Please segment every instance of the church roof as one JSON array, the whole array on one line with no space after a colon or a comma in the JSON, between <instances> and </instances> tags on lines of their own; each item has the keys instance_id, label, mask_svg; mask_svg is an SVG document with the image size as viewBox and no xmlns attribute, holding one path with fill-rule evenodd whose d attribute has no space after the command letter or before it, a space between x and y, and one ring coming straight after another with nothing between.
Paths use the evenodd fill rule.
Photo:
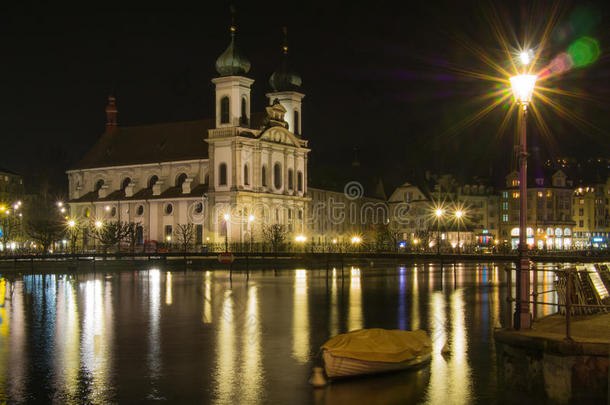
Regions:
<instances>
[{"instance_id":1,"label":"church roof","mask_svg":"<svg viewBox=\"0 0 610 405\"><path fill-rule=\"evenodd\" d=\"M116 190L107 195L105 198L98 198L97 192L90 191L79 198L68 201L70 203L97 202L128 201L148 200L157 199L165 199L188 198L200 197L208 191L208 184L200 184L192 188L190 193L184 194L180 186L176 186L170 187L165 190L159 195L154 196L151 188L145 188L140 190L130 197L126 197L124 190Z\"/></svg>"},{"instance_id":2,"label":"church roof","mask_svg":"<svg viewBox=\"0 0 610 405\"><path fill-rule=\"evenodd\" d=\"M216 62L216 69L221 76L243 75L249 72L250 68L250 63L244 53L239 50L236 44L235 33L236 29L235 26L231 26L231 41L226 49L218 58Z\"/></svg>"},{"instance_id":3,"label":"church roof","mask_svg":"<svg viewBox=\"0 0 610 405\"><path fill-rule=\"evenodd\" d=\"M164 162L208 158L208 145L203 141L208 135L208 130L214 128L215 124L214 120L201 120L134 126L120 126L105 132L97 142L72 169L81 169Z\"/></svg>"}]
</instances>

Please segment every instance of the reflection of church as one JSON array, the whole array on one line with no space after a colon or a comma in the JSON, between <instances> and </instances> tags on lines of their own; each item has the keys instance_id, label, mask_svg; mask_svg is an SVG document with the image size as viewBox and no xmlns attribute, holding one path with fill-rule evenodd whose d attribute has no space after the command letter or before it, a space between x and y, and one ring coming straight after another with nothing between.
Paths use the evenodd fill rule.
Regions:
<instances>
[{"instance_id":1,"label":"reflection of church","mask_svg":"<svg viewBox=\"0 0 610 405\"><path fill-rule=\"evenodd\" d=\"M196 225L196 242L223 241L227 232L229 242L246 242L251 239L260 240L263 224L281 223L286 225L292 237L306 232L307 176L308 143L301 134L301 78L288 69L286 45L282 63L269 79L272 91L267 94L270 101L264 114L251 113L251 87L254 81L246 76L251 65L235 44L235 26L231 26L231 43L215 62L219 76L214 78L216 114L214 119L138 126L118 126L115 98L110 96L106 112L106 132L75 167L68 171L71 214L76 218L100 221L132 221L140 224L141 240L169 240L178 224L192 223Z\"/></svg>"}]
</instances>

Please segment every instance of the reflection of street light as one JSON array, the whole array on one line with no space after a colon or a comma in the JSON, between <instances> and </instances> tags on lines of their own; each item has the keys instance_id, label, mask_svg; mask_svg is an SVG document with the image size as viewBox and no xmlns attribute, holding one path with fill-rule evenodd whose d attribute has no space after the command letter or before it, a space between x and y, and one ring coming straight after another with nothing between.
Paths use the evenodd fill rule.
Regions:
<instances>
[{"instance_id":1,"label":"reflection of street light","mask_svg":"<svg viewBox=\"0 0 610 405\"><path fill-rule=\"evenodd\" d=\"M529 307L529 303L524 303L529 301L529 264L527 240L527 164L526 131L527 110L532 98L537 76L528 74L520 74L510 78L510 82L515 100L520 105L519 112L520 136L519 155L519 187L520 209L519 244L518 248L519 254L518 279L517 286L517 302L516 300L514 323L516 329L531 329L531 316ZM529 63L529 58L521 61Z\"/></svg>"}]
</instances>

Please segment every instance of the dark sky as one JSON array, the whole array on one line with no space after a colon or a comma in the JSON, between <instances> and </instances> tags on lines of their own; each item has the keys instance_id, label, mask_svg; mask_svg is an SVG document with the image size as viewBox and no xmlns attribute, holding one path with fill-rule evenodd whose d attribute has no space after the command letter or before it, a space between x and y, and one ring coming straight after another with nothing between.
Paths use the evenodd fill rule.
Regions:
<instances>
[{"instance_id":1,"label":"dark sky","mask_svg":"<svg viewBox=\"0 0 610 405\"><path fill-rule=\"evenodd\" d=\"M455 132L463 120L491 102L479 99L494 90L495 83L459 75L453 67L495 74L466 48L477 47L506 67L506 57L493 33L490 15L494 14L517 35L507 39L514 49L527 31L541 30L548 19L554 2L513 1L507 2L383 2L236 2L239 46L251 61L255 110L263 110L269 77L280 60L281 26L288 25L292 67L302 75L304 84L303 135L311 141L313 172L346 177L357 147L362 170L391 184L404 181L425 169L451 172L459 176L486 175L493 169L496 176L514 165L511 150L515 124L511 121L502 134L497 133L506 110L499 108L472 126ZM167 1L163 6L127 6L123 3L96 2L98 9L59 8L55 2L41 2L31 9L3 9L0 22L1 80L1 107L2 149L0 166L31 175L49 176L62 185L62 172L88 149L104 131L104 108L109 92L117 94L120 124L129 125L212 117L214 61L228 44L229 2L216 1L185 8ZM572 41L586 34L600 43L601 55L595 63L567 72L551 86L587 95L581 98L557 97L557 101L584 118L586 124L575 125L546 108L545 116L553 137L543 136L535 125L531 125L532 143L551 156L609 156L609 59L608 5L601 3L561 2L561 14L542 56L548 60L567 49Z\"/></svg>"}]
</instances>

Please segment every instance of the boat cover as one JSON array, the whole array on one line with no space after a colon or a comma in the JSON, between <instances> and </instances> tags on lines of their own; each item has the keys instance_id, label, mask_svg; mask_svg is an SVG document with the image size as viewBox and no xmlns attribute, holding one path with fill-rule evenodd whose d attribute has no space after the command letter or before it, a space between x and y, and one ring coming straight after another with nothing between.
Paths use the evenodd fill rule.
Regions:
<instances>
[{"instance_id":1,"label":"boat cover","mask_svg":"<svg viewBox=\"0 0 610 405\"><path fill-rule=\"evenodd\" d=\"M426 331L422 330L410 331L396 330L376 329L362 329L353 331L335 336L325 343L321 348L329 351L333 356L342 357L367 361L390 362L400 362L407 361L417 356L426 355L430 353L432 349L431 341Z\"/></svg>"}]
</instances>

